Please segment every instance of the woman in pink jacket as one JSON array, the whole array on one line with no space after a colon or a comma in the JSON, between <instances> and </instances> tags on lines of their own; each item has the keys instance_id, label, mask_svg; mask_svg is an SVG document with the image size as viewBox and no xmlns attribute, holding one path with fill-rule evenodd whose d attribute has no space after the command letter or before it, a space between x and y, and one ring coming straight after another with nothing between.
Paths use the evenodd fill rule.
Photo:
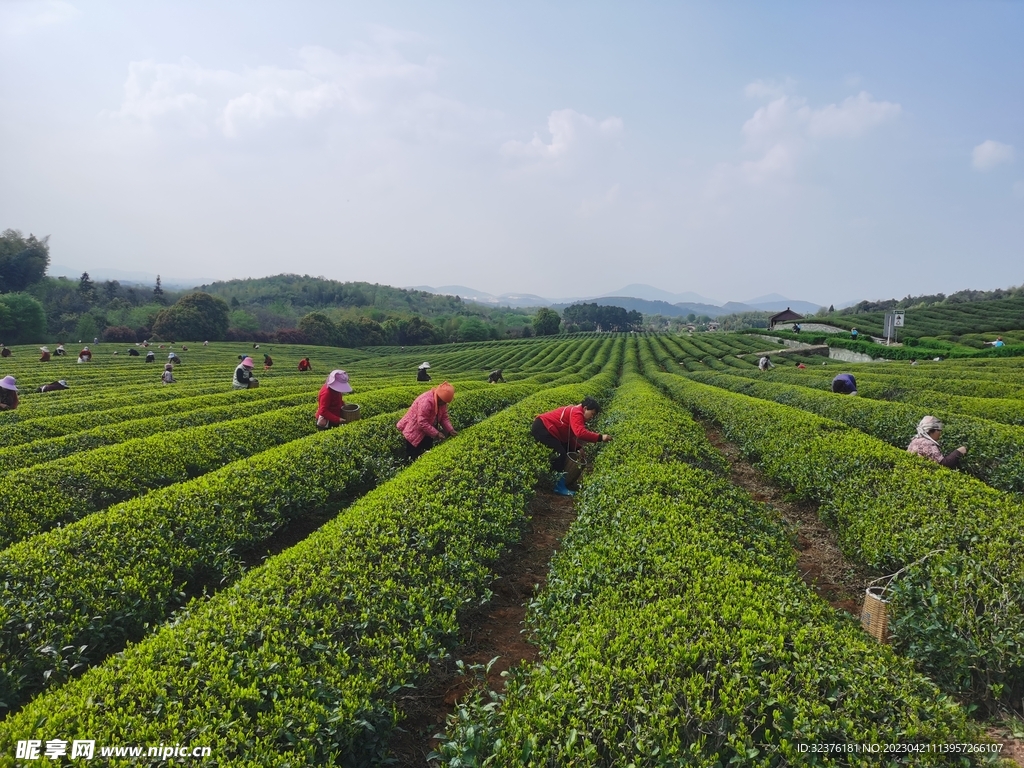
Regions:
<instances>
[{"instance_id":1,"label":"woman in pink jacket","mask_svg":"<svg viewBox=\"0 0 1024 768\"><path fill-rule=\"evenodd\" d=\"M415 459L433 446L435 440L442 440L446 434L454 437L456 433L448 417L448 406L454 398L454 387L446 381L437 387L427 391L416 398L407 412L397 423L397 427L402 433L406 442L406 448L409 459Z\"/></svg>"}]
</instances>

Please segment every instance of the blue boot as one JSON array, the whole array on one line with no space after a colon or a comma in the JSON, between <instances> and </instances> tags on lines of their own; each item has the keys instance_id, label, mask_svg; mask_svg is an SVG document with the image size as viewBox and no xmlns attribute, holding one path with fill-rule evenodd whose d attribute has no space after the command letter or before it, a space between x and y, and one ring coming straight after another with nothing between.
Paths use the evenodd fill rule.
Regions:
<instances>
[{"instance_id":1,"label":"blue boot","mask_svg":"<svg viewBox=\"0 0 1024 768\"><path fill-rule=\"evenodd\" d=\"M561 474L556 482L553 489L555 493L564 496L573 496L575 495L574 491L568 489L565 482L565 475Z\"/></svg>"}]
</instances>

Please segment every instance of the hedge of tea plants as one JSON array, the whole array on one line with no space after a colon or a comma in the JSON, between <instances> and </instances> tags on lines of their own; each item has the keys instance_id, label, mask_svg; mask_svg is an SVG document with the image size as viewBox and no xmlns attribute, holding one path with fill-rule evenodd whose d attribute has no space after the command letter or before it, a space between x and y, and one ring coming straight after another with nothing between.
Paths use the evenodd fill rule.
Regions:
<instances>
[{"instance_id":1,"label":"hedge of tea plants","mask_svg":"<svg viewBox=\"0 0 1024 768\"><path fill-rule=\"evenodd\" d=\"M578 501L578 517L553 563L547 586L531 607L531 619L543 652L540 663L512 674L504 696L461 706L438 753L448 766L801 765L969 765L990 762L991 753L957 758L934 754L815 754L801 749L815 743L922 744L984 740L960 707L886 647L878 645L847 618L820 601L800 580L786 530L774 515L721 478L722 461L693 420L635 376L618 389L605 425L616 437L601 453ZM717 472L694 467L693 462L714 464Z\"/></svg>"},{"instance_id":2,"label":"hedge of tea plants","mask_svg":"<svg viewBox=\"0 0 1024 768\"><path fill-rule=\"evenodd\" d=\"M652 373L651 378L677 401L704 418L719 423L726 435L758 463L767 476L800 496L819 503L819 515L835 529L845 555L884 574L915 564L893 582L895 646L917 661L921 669L947 691L990 708L1017 708L1024 696L1024 596L1018 586L1024 582L1024 556L1018 543L1024 539L1024 510L1016 498L883 443L845 425L791 407L752 398L688 380L679 375Z\"/></svg>"},{"instance_id":3,"label":"hedge of tea plants","mask_svg":"<svg viewBox=\"0 0 1024 768\"><path fill-rule=\"evenodd\" d=\"M396 717L392 695L427 671L431 660L440 657L454 634L457 609L483 598L490 576L487 566L517 535L536 477L546 467L547 451L530 437L527 426L535 413L609 389L613 378L608 374L584 384L545 390L431 450L396 477L365 496L300 544L273 558L209 600L196 604L154 635L58 689L42 694L0 725L0 765L17 739L86 737L104 743L178 743L198 740L213 747L217 765L301 765L330 762L356 766L377 762Z\"/></svg>"}]
</instances>

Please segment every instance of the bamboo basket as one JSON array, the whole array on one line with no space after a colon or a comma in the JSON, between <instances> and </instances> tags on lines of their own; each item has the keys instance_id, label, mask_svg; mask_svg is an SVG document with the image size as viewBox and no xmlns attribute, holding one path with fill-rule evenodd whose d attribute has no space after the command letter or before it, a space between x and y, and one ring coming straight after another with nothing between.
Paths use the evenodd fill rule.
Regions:
<instances>
[{"instance_id":1,"label":"bamboo basket","mask_svg":"<svg viewBox=\"0 0 1024 768\"><path fill-rule=\"evenodd\" d=\"M357 421L361 418L360 410L360 406L356 404L345 404L342 408L342 420L346 423Z\"/></svg>"},{"instance_id":2,"label":"bamboo basket","mask_svg":"<svg viewBox=\"0 0 1024 768\"><path fill-rule=\"evenodd\" d=\"M884 598L885 588L874 586L866 589L864 601L861 612L860 619L862 627L880 643L887 644L890 639L888 627L888 600Z\"/></svg>"},{"instance_id":3,"label":"bamboo basket","mask_svg":"<svg viewBox=\"0 0 1024 768\"><path fill-rule=\"evenodd\" d=\"M575 451L567 452L567 460L565 466L565 481L566 487L577 482L582 472L585 461L583 455L579 452Z\"/></svg>"}]
</instances>

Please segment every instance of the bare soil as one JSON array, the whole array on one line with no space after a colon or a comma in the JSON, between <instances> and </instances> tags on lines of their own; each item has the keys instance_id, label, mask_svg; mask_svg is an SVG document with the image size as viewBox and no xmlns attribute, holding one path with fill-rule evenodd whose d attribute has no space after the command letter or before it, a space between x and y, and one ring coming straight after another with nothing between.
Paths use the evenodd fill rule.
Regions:
<instances>
[{"instance_id":1,"label":"bare soil","mask_svg":"<svg viewBox=\"0 0 1024 768\"><path fill-rule=\"evenodd\" d=\"M466 610L459 615L460 636L448 659L436 665L426 680L397 701L404 716L388 747L397 766L428 766L426 757L437 745L436 734L444 730L446 719L456 706L478 683L472 678L458 674L455 660L461 660L467 665L485 665L497 657L486 682L492 690L501 691L504 686L503 672L520 663L535 661L538 650L524 635L526 605L537 590L545 585L551 559L560 541L576 516L573 499L540 490L530 504L529 518L520 541L494 567L497 577L490 587L494 597L485 605Z\"/></svg>"},{"instance_id":2,"label":"bare soil","mask_svg":"<svg viewBox=\"0 0 1024 768\"><path fill-rule=\"evenodd\" d=\"M794 534L798 569L805 583L835 608L859 617L862 597L869 583L879 575L847 560L839 548L835 535L819 518L817 504L790 500L783 491L766 479L757 469L744 459L738 446L730 442L713 426L705 425L708 437L712 444L725 455L730 465L730 480L736 485L744 489L756 500L767 504L778 512Z\"/></svg>"},{"instance_id":3,"label":"bare soil","mask_svg":"<svg viewBox=\"0 0 1024 768\"><path fill-rule=\"evenodd\" d=\"M713 425L703 424L710 442L727 457L730 467L730 479L736 485L746 490L755 500L768 504L779 512L796 536L797 565L804 582L833 607L859 618L865 588L878 575L847 560L838 547L834 533L819 520L817 504L788 500L785 493L765 478L757 469L744 459L738 446L730 442ZM991 740L1004 746L1000 755L1012 765L1024 767L1024 740L1015 738L1009 728L1000 726L986 727L986 733Z\"/></svg>"}]
</instances>

